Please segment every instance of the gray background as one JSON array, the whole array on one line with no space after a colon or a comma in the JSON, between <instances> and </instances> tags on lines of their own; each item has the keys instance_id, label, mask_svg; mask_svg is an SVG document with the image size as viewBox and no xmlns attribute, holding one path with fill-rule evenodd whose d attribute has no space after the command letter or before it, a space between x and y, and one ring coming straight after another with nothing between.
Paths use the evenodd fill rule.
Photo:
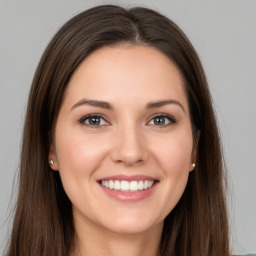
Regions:
<instances>
[{"instance_id":1,"label":"gray background","mask_svg":"<svg viewBox=\"0 0 256 256\"><path fill-rule=\"evenodd\" d=\"M0 240L1 244L0 253L2 252L7 230L10 225L7 218L13 206L13 199L11 200L13 180L18 167L22 126L28 93L36 66L44 49L52 36L62 24L74 15L91 6L104 3L114 3L126 6L141 5L147 6L157 10L168 16L180 26L190 39L201 57L209 82L213 97L223 140L223 144L229 175L229 195L228 199L231 228L231 244L234 252L239 253L256 252L256 166L256 87L255 83L256 69L256 0L220 0L216 1L204 0L182 0L178 1L166 0L115 1L49 0L39 1L29 0L0 0L0 134Z\"/></svg>"}]
</instances>

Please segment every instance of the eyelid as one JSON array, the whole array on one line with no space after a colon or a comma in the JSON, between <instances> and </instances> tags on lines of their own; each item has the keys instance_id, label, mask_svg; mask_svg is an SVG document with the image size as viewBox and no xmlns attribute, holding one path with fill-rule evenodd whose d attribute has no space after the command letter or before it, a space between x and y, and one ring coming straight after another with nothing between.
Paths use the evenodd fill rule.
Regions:
<instances>
[{"instance_id":1,"label":"eyelid","mask_svg":"<svg viewBox=\"0 0 256 256\"><path fill-rule=\"evenodd\" d=\"M110 124L104 116L105 115L103 115L99 113L91 113L89 114L88 114L84 116L78 120L79 124L89 127L94 128L99 128L103 126L106 126ZM100 125L92 125L85 123L85 120L89 118L91 118L92 117L96 117L101 118L108 124Z\"/></svg>"},{"instance_id":2,"label":"eyelid","mask_svg":"<svg viewBox=\"0 0 256 256\"><path fill-rule=\"evenodd\" d=\"M157 117L162 117L166 118L171 122L169 123L164 125L160 125L158 126L165 127L176 123L177 121L172 115L164 113L157 113L159 114L154 114L154 115L150 117L149 121L148 120L147 125L149 125L149 122L152 121L152 119L156 118Z\"/></svg>"},{"instance_id":3,"label":"eyelid","mask_svg":"<svg viewBox=\"0 0 256 256\"><path fill-rule=\"evenodd\" d=\"M110 123L105 116L99 113L91 113L81 117L78 121L80 125L82 125L87 126L93 128L101 128L102 126L106 126L110 125ZM160 127L165 127L176 123L177 122L175 118L171 115L166 113L159 113L152 115L149 119L149 121L145 124L151 126L151 124L149 124L154 118L159 117L163 117L168 119L170 121L166 124L162 125L158 125ZM87 119L92 117L96 117L101 118L108 124L104 124L94 125L88 124L84 121ZM157 125L153 125L156 126L158 126Z\"/></svg>"}]
</instances>

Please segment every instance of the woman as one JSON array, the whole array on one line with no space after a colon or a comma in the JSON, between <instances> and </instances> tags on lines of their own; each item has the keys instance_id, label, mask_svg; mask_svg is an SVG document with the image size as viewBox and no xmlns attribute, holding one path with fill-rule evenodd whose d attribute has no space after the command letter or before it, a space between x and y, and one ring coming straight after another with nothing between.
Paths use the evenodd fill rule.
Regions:
<instances>
[{"instance_id":1,"label":"woman","mask_svg":"<svg viewBox=\"0 0 256 256\"><path fill-rule=\"evenodd\" d=\"M120 7L107 5L95 7L78 15L66 23L53 38L42 57L36 72L30 94L24 130L21 160L19 194L11 238L7 255L57 255L61 256L98 255L194 255L229 255L228 224L224 193L225 177L218 131L206 79L199 59L194 49L182 31L171 21L157 12L140 7L127 10Z\"/></svg>"}]
</instances>

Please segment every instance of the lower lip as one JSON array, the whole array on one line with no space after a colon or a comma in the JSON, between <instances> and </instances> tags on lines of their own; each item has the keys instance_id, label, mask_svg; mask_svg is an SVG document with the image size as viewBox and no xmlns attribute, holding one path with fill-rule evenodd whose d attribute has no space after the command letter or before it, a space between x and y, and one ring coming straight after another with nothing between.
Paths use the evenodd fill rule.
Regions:
<instances>
[{"instance_id":1,"label":"lower lip","mask_svg":"<svg viewBox=\"0 0 256 256\"><path fill-rule=\"evenodd\" d=\"M151 196L155 189L157 185L157 183L150 188L149 189L129 192L120 191L120 190L109 189L100 185L100 186L105 193L112 198L116 200L123 201L127 201L134 202L143 200Z\"/></svg>"}]
</instances>

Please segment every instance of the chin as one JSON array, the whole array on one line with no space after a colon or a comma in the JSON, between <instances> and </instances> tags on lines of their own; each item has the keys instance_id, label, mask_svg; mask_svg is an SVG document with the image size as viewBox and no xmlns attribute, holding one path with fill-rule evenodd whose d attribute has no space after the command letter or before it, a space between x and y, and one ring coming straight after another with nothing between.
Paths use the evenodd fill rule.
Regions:
<instances>
[{"instance_id":1,"label":"chin","mask_svg":"<svg viewBox=\"0 0 256 256\"><path fill-rule=\"evenodd\" d=\"M110 223L106 224L105 227L110 231L118 234L122 234L124 235L145 233L150 231L154 229L161 229L162 231L163 225L163 221L156 222L144 217L136 218L132 217L128 217L124 219L123 218L115 219L115 222L110 225Z\"/></svg>"}]
</instances>

